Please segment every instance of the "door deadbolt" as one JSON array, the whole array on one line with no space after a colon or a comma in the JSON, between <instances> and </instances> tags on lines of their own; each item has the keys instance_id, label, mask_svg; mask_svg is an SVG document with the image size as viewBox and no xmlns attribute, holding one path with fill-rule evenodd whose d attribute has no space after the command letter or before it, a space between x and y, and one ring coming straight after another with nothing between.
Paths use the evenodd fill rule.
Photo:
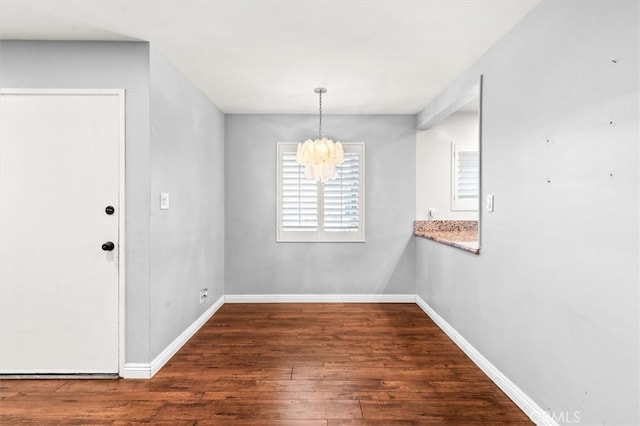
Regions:
<instances>
[{"instance_id":1,"label":"door deadbolt","mask_svg":"<svg viewBox=\"0 0 640 426\"><path fill-rule=\"evenodd\" d=\"M109 241L101 245L102 249L102 250L106 251L110 251L114 250L115 246L113 242Z\"/></svg>"},{"instance_id":2,"label":"door deadbolt","mask_svg":"<svg viewBox=\"0 0 640 426\"><path fill-rule=\"evenodd\" d=\"M105 209L105 211L107 215L111 215L114 214L115 210L113 206L107 206Z\"/></svg>"}]
</instances>

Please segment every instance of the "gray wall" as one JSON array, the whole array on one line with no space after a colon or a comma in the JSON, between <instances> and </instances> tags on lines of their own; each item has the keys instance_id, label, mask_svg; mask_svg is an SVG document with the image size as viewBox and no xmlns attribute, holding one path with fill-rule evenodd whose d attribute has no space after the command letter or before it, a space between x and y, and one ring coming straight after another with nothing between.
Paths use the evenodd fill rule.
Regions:
<instances>
[{"instance_id":1,"label":"gray wall","mask_svg":"<svg viewBox=\"0 0 640 426\"><path fill-rule=\"evenodd\" d=\"M177 70L152 47L150 56L151 118L151 239L150 288L151 360L188 327L224 293L224 115ZM170 196L170 209L159 210L159 192L168 192ZM200 288L208 288L209 299L203 304L198 303Z\"/></svg>"},{"instance_id":2,"label":"gray wall","mask_svg":"<svg viewBox=\"0 0 640 426\"><path fill-rule=\"evenodd\" d=\"M318 117L313 115L226 115L225 131L226 221L225 294L392 294L415 293L414 243L411 237L415 210L415 116L323 116L323 127L327 136L346 142L364 142L366 152L365 243L276 243L276 145L278 141L288 142L305 140L316 135Z\"/></svg>"},{"instance_id":3,"label":"gray wall","mask_svg":"<svg viewBox=\"0 0 640 426\"><path fill-rule=\"evenodd\" d=\"M544 409L570 420L576 411L583 424L639 424L639 235L639 202L638 2L544 2L417 117L420 127L477 81L479 73L484 74L483 134L483 193L495 195L495 213L483 213L481 254L477 256L423 239L416 240L417 292L452 326Z\"/></svg>"},{"instance_id":4,"label":"gray wall","mask_svg":"<svg viewBox=\"0 0 640 426\"><path fill-rule=\"evenodd\" d=\"M111 42L64 42L0 41L0 87L8 88L126 88L126 284L126 362L149 362L149 278L150 232L149 209L150 159L149 112L149 43Z\"/></svg>"},{"instance_id":5,"label":"gray wall","mask_svg":"<svg viewBox=\"0 0 640 426\"><path fill-rule=\"evenodd\" d=\"M126 95L126 363L148 363L224 293L224 115L158 53L150 49L148 43L108 42L46 42L2 41L0 45L0 83L3 88L125 88ZM171 209L159 211L159 192L170 192ZM209 288L209 300L204 305L199 303L199 288Z\"/></svg>"}]
</instances>

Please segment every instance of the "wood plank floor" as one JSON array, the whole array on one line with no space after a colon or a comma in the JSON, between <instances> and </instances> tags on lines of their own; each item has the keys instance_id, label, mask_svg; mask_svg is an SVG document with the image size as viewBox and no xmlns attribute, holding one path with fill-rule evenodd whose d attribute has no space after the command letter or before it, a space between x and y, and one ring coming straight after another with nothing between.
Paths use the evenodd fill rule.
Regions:
<instances>
[{"instance_id":1,"label":"wood plank floor","mask_svg":"<svg viewBox=\"0 0 640 426\"><path fill-rule=\"evenodd\" d=\"M0 385L0 424L7 425L30 423L41 424L123 424L144 423L174 425L357 425L490 424L531 424L527 416L476 367L415 304L225 304L152 380L1 380Z\"/></svg>"}]
</instances>

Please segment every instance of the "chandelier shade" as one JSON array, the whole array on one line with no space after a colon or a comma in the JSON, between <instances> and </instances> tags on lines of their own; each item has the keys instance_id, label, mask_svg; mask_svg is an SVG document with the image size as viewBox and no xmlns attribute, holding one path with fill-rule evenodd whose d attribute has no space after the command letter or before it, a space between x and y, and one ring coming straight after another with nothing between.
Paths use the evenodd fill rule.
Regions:
<instances>
[{"instance_id":1,"label":"chandelier shade","mask_svg":"<svg viewBox=\"0 0 640 426\"><path fill-rule=\"evenodd\" d=\"M334 179L337 173L336 166L344 162L344 152L341 142L334 142L326 137L321 139L307 140L303 143L298 143L297 154L297 159L298 163L305 166L305 177L308 179L313 179L317 181L324 182Z\"/></svg>"},{"instance_id":2,"label":"chandelier shade","mask_svg":"<svg viewBox=\"0 0 640 426\"><path fill-rule=\"evenodd\" d=\"M344 153L342 144L339 141L335 142L330 139L322 137L322 94L327 92L325 88L317 88L313 91L319 94L319 129L318 138L314 140L309 139L302 143L298 143L296 159L299 164L305 167L305 177L323 183L336 178L337 174L337 166L344 162Z\"/></svg>"}]
</instances>

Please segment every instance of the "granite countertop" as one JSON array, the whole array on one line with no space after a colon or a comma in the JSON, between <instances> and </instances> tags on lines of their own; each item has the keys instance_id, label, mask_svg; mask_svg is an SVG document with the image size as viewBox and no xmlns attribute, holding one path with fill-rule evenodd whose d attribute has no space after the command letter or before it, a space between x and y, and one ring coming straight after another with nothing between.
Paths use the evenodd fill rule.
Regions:
<instances>
[{"instance_id":1,"label":"granite countertop","mask_svg":"<svg viewBox=\"0 0 640 426\"><path fill-rule=\"evenodd\" d=\"M458 248L477 254L479 254L478 239L478 222L467 220L427 220L423 221L414 221L414 235Z\"/></svg>"}]
</instances>

